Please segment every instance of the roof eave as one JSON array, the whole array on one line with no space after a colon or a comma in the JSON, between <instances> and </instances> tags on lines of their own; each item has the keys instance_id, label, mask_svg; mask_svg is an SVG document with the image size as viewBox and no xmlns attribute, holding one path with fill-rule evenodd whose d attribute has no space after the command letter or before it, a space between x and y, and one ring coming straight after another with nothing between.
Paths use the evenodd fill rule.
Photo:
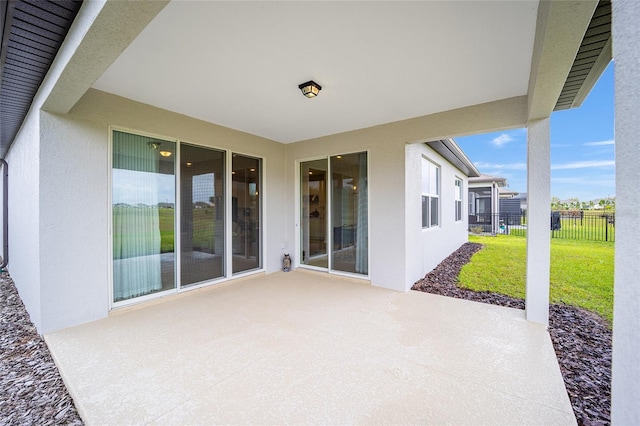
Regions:
<instances>
[{"instance_id":1,"label":"roof eave","mask_svg":"<svg viewBox=\"0 0 640 426\"><path fill-rule=\"evenodd\" d=\"M44 80L82 4L82 0L67 0L32 2L21 0L0 1L0 34L1 38L0 51L0 158L4 158L19 131ZM9 67L13 71L9 73L5 72Z\"/></svg>"},{"instance_id":2,"label":"roof eave","mask_svg":"<svg viewBox=\"0 0 640 426\"><path fill-rule=\"evenodd\" d=\"M594 11L573 62L553 111L564 110L581 106L599 78L613 58L611 27L611 0L600 0Z\"/></svg>"},{"instance_id":3,"label":"roof eave","mask_svg":"<svg viewBox=\"0 0 640 426\"><path fill-rule=\"evenodd\" d=\"M448 138L430 142L426 142L427 145L446 159L452 164L469 177L475 177L480 176L480 173L476 167L452 138Z\"/></svg>"}]
</instances>

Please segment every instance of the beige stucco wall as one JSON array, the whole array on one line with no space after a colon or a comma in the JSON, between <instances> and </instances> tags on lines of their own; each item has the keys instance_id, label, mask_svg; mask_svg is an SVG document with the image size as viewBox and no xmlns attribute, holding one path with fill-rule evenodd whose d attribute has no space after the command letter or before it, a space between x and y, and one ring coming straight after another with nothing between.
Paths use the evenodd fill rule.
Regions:
<instances>
[{"instance_id":1,"label":"beige stucco wall","mask_svg":"<svg viewBox=\"0 0 640 426\"><path fill-rule=\"evenodd\" d=\"M40 182L41 246L40 267L46 273L41 281L42 301L42 333L107 316L109 308L110 228L108 199L110 180L109 157L109 125L142 132L146 132L195 144L229 150L264 159L264 237L263 262L267 273L280 270L280 253L285 231L284 224L284 146L278 143L91 89L66 116L41 112L41 173Z\"/></svg>"}]
</instances>

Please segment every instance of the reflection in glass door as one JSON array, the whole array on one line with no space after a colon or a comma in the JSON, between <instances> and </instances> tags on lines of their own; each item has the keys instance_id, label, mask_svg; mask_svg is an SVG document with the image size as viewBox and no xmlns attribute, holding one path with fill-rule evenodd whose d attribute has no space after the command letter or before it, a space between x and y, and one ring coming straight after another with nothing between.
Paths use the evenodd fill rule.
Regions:
<instances>
[{"instance_id":1,"label":"reflection in glass door","mask_svg":"<svg viewBox=\"0 0 640 426\"><path fill-rule=\"evenodd\" d=\"M113 251L113 300L116 302L175 288L175 261L174 238L175 208L175 160L176 143L169 141L115 131L113 137L112 201Z\"/></svg>"},{"instance_id":2,"label":"reflection in glass door","mask_svg":"<svg viewBox=\"0 0 640 426\"><path fill-rule=\"evenodd\" d=\"M304 162L300 165L301 186L301 244L300 263L321 268L328 268L327 243L327 177L327 159Z\"/></svg>"}]
</instances>

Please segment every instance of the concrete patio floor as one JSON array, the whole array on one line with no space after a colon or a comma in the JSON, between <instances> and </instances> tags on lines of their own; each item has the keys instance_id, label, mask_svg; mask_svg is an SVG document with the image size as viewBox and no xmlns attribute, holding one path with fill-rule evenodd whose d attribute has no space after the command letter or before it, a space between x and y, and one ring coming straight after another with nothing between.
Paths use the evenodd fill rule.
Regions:
<instances>
[{"instance_id":1,"label":"concrete patio floor","mask_svg":"<svg viewBox=\"0 0 640 426\"><path fill-rule=\"evenodd\" d=\"M543 326L525 321L523 311L416 292L401 293L369 286L365 283L316 272L300 271L262 275L186 293L172 299L113 314L108 318L44 336L80 413L87 424L393 424L576 424L548 333Z\"/></svg>"}]
</instances>

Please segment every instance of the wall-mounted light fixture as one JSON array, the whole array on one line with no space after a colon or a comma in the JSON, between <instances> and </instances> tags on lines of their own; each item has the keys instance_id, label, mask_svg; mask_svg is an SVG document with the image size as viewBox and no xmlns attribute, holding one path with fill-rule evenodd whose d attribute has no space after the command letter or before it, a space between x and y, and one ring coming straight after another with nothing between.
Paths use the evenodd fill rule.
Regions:
<instances>
[{"instance_id":1,"label":"wall-mounted light fixture","mask_svg":"<svg viewBox=\"0 0 640 426\"><path fill-rule=\"evenodd\" d=\"M150 149L157 149L160 145L160 143L155 141L151 141L147 143Z\"/></svg>"},{"instance_id":2,"label":"wall-mounted light fixture","mask_svg":"<svg viewBox=\"0 0 640 426\"><path fill-rule=\"evenodd\" d=\"M169 157L173 154L172 153L171 151L161 150L163 151L159 151L160 155L164 157Z\"/></svg>"},{"instance_id":3,"label":"wall-mounted light fixture","mask_svg":"<svg viewBox=\"0 0 640 426\"><path fill-rule=\"evenodd\" d=\"M311 80L298 86L304 96L311 98L316 97L322 88L320 85Z\"/></svg>"}]
</instances>

